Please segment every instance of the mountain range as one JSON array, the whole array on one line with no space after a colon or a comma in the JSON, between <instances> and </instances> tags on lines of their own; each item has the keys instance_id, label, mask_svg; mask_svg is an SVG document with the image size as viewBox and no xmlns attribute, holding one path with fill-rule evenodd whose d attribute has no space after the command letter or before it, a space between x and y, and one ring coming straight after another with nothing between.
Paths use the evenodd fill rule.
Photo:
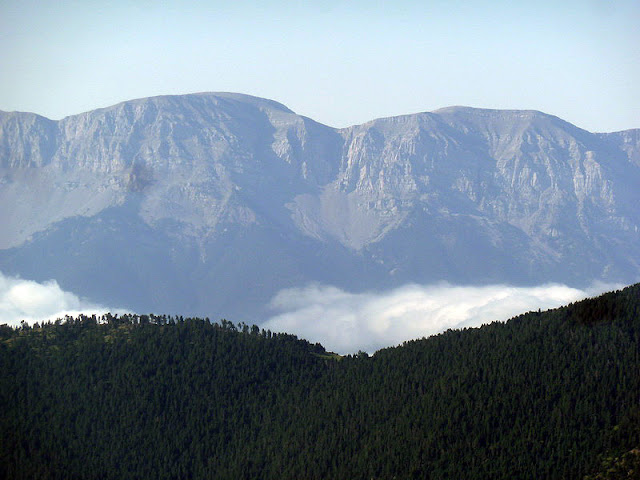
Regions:
<instances>
[{"instance_id":1,"label":"mountain range","mask_svg":"<svg viewBox=\"0 0 640 480\"><path fill-rule=\"evenodd\" d=\"M506 283L520 285L560 282L581 287L596 281L632 283L640 278L640 129L611 133L591 133L554 116L536 111L494 110L458 107L376 120L339 130L294 113L279 102L235 93L204 93L133 100L55 121L30 113L0 111L0 272L40 281L56 279L63 288L102 304L122 306L138 312L165 312L260 321L270 300L280 289L314 283L331 284L350 291L381 290L406 284L445 281L456 284Z\"/></svg>"}]
</instances>

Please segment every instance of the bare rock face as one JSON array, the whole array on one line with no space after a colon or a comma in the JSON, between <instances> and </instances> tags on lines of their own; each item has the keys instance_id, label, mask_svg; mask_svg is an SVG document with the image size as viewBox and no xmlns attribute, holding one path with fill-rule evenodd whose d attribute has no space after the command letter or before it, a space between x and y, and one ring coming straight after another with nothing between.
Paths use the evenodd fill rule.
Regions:
<instances>
[{"instance_id":1,"label":"bare rock face","mask_svg":"<svg viewBox=\"0 0 640 480\"><path fill-rule=\"evenodd\" d=\"M157 97L131 101L54 122L31 113L0 113L0 271L38 280L57 278L61 286L97 301L144 311L229 315L258 322L260 309L279 288L311 282L327 282L352 290L440 280L469 283L506 282L527 284L557 280L581 286L596 280L630 282L640 278L640 130L595 135L552 116L533 111L501 111L454 107L428 113L381 119L345 129L333 129L296 114L277 102L238 94L220 93Z\"/></svg>"}]
</instances>

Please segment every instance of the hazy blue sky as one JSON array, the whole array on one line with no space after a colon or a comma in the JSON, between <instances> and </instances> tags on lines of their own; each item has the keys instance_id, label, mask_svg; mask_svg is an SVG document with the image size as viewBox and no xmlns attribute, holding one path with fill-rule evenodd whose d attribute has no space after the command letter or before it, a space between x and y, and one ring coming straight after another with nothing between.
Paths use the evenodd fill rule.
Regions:
<instances>
[{"instance_id":1,"label":"hazy blue sky","mask_svg":"<svg viewBox=\"0 0 640 480\"><path fill-rule=\"evenodd\" d=\"M234 91L270 98L284 103L296 112L333 126L342 127L380 117L431 110L450 105L541 110L556 115L591 131L610 131L640 127L640 0L528 1L321 1L202 2L118 1L27 1L0 0L0 110L34 111L54 119L134 98L205 91Z\"/></svg>"}]
</instances>

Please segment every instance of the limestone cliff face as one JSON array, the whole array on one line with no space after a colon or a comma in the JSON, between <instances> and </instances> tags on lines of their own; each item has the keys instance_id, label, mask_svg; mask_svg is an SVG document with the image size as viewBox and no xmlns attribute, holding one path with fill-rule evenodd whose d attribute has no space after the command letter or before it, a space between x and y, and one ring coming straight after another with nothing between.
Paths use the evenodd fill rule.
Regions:
<instances>
[{"instance_id":1,"label":"limestone cliff face","mask_svg":"<svg viewBox=\"0 0 640 480\"><path fill-rule=\"evenodd\" d=\"M16 169L32 167L42 167L48 163L56 149L57 131L57 126L55 122L35 114L14 112L10 113L0 112L0 169Z\"/></svg>"},{"instance_id":2,"label":"limestone cliff face","mask_svg":"<svg viewBox=\"0 0 640 480\"><path fill-rule=\"evenodd\" d=\"M520 282L596 280L633 281L640 275L640 130L595 135L552 116L533 111L503 111L453 107L427 113L380 119L346 129L333 129L296 114L277 102L238 94L220 93L158 97L136 100L54 121L30 113L0 113L0 270L34 277L65 278L67 288L75 289L97 270L107 277L118 275L102 259L123 254L109 247L117 238L136 259L115 258L112 265L141 269L178 277L196 311L230 299L251 284L262 302L280 287L308 281L331 281L353 289L444 279L463 282L511 281ZM33 264L33 252L43 248L54 253L36 268ZM165 265L156 272L158 255L166 257ZM195 286L196 277L210 282L209 287ZM185 306L177 296L165 305ZM218 272L224 267L226 280L206 272ZM150 310L156 296L140 304ZM110 301L117 300L119 288L113 287Z\"/></svg>"},{"instance_id":3,"label":"limestone cliff face","mask_svg":"<svg viewBox=\"0 0 640 480\"><path fill-rule=\"evenodd\" d=\"M628 160L636 166L640 166L640 129L633 129L619 132L598 134L598 137L606 142L610 143L613 149L621 149L627 156Z\"/></svg>"},{"instance_id":4,"label":"limestone cliff face","mask_svg":"<svg viewBox=\"0 0 640 480\"><path fill-rule=\"evenodd\" d=\"M296 223L300 229L317 238L332 236L351 248L360 249L382 238L417 212L444 219L485 219L496 226L511 226L525 234L538 249L537 255L550 255L559 260L583 249L591 250L594 257L602 257L604 252L596 253L592 248L619 241L631 246L638 240L639 210L634 207L640 199L640 172L634 161L631 132L619 134L621 148L612 148L612 143L552 116L530 111L495 111L453 107L435 112L378 120L342 131L345 141L338 174L319 194L297 196L291 206Z\"/></svg>"},{"instance_id":5,"label":"limestone cliff face","mask_svg":"<svg viewBox=\"0 0 640 480\"><path fill-rule=\"evenodd\" d=\"M0 248L18 246L34 233L44 230L57 221L79 215L92 216L109 207L123 204L129 198L138 197L140 217L152 226L165 219L182 222L186 235L212 235L221 221L247 225L256 221L256 214L243 198L259 201L259 195L279 196L278 190L284 187L305 189L329 181L332 167L330 162L338 150L339 135L328 128L294 114L284 106L271 101L235 94L202 94L179 97L159 97L137 100L67 118L56 123L30 114L4 114L0 124L3 146L1 161L5 185L1 193L4 204L16 206L26 201L35 216L26 212L8 223L0 237ZM4 213L16 217L8 207Z\"/></svg>"}]
</instances>

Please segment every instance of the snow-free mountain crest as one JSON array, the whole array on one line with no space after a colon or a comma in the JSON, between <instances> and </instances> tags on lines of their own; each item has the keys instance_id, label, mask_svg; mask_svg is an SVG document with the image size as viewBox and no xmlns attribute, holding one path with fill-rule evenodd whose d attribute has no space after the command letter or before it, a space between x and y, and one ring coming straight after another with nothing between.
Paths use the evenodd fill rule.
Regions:
<instances>
[{"instance_id":1,"label":"snow-free mountain crest","mask_svg":"<svg viewBox=\"0 0 640 480\"><path fill-rule=\"evenodd\" d=\"M558 281L581 286L596 280L630 283L640 278L640 130L603 134L590 133L553 116L534 111L507 111L452 107L431 112L381 119L344 129L335 129L296 114L278 102L239 94L205 93L140 99L54 121L30 113L0 113L0 271L38 280L57 279L61 286L98 302L146 311L222 315L251 320L279 289L311 282L328 283L352 290L385 288L411 282L445 281L467 283L506 282L524 284Z\"/></svg>"}]
</instances>

